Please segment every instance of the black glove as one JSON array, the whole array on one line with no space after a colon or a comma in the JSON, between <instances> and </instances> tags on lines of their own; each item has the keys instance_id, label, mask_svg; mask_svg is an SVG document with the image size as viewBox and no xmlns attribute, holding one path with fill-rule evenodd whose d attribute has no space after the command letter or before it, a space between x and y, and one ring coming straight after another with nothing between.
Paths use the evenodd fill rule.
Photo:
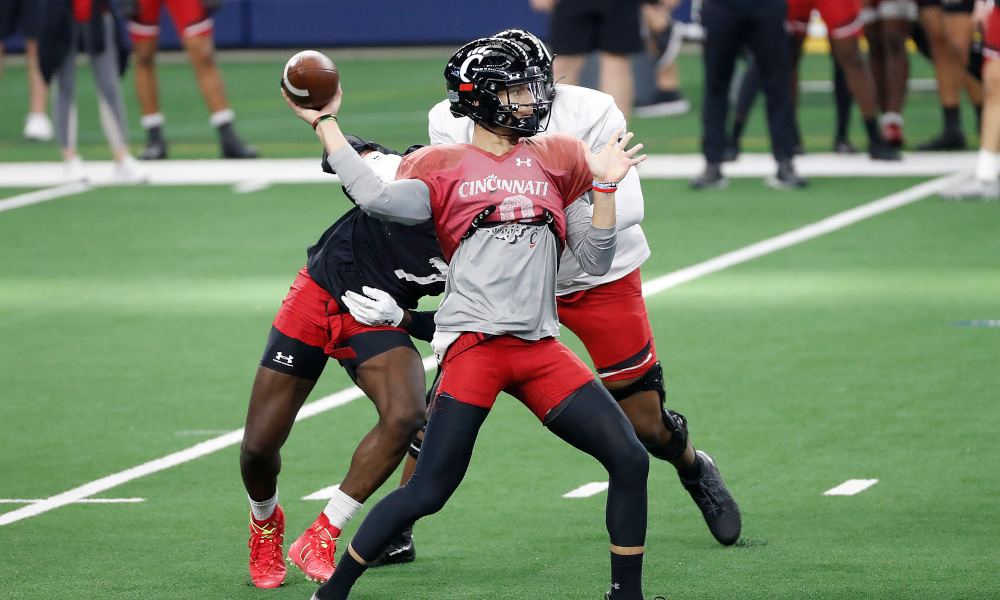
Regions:
<instances>
[{"instance_id":1,"label":"black glove","mask_svg":"<svg viewBox=\"0 0 1000 600\"><path fill-rule=\"evenodd\" d=\"M201 0L202 6L206 14L206 16L210 16L216 12L223 6L224 0Z\"/></svg>"},{"instance_id":2,"label":"black glove","mask_svg":"<svg viewBox=\"0 0 1000 600\"><path fill-rule=\"evenodd\" d=\"M138 0L119 0L119 7L122 15L126 20L133 21L136 19L139 11L138 4Z\"/></svg>"}]
</instances>

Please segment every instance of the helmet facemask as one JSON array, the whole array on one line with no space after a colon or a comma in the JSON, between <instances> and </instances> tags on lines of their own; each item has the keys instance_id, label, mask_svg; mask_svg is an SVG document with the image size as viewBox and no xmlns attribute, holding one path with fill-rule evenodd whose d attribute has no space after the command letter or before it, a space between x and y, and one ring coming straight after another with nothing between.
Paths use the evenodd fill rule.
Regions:
<instances>
[{"instance_id":1,"label":"helmet facemask","mask_svg":"<svg viewBox=\"0 0 1000 600\"><path fill-rule=\"evenodd\" d=\"M548 112L551 101L545 94L545 76L537 66L530 66L520 76L516 75L503 81L491 78L487 79L483 88L484 93L480 95L480 106L484 109L482 113L484 124L505 127L525 137L544 131L541 120ZM526 106L532 110L529 115L524 115Z\"/></svg>"}]
</instances>

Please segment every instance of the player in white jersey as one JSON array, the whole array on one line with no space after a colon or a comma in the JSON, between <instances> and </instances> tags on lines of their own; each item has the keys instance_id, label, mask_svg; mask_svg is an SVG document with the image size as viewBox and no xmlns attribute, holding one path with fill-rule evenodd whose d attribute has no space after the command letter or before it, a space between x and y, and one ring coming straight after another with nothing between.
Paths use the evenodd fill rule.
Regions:
<instances>
[{"instance_id":1,"label":"player in white jersey","mask_svg":"<svg viewBox=\"0 0 1000 600\"><path fill-rule=\"evenodd\" d=\"M640 266L651 254L640 224L644 213L644 200L637 172L631 170L619 185L616 197L618 247L610 270L602 276L589 275L581 269L569 252L563 252L557 288L560 321L579 337L588 350L603 384L614 396L631 421L637 435L652 456L671 463L702 512L711 531L719 542L729 546L737 541L742 525L738 506L726 488L711 457L702 451L695 451L688 438L686 418L663 407L665 396L661 364L657 361L651 329L641 293ZM589 88L551 83L548 92L553 96L549 115L544 115L542 135L567 133L581 139L596 153L615 130L626 130L625 118L611 96ZM432 145L471 142L474 124L469 118L452 116L447 99L434 106L429 113L429 132ZM496 35L522 44L543 71L551 74L551 55L539 38L524 30L508 30ZM615 314L615 319L607 319L606 314Z\"/></svg>"},{"instance_id":2,"label":"player in white jersey","mask_svg":"<svg viewBox=\"0 0 1000 600\"><path fill-rule=\"evenodd\" d=\"M319 112L288 103L300 118L312 123L329 154L328 160L361 210L378 218L409 224L432 220L449 269L433 346L443 354L442 377L430 411L423 447L411 480L372 507L331 577L313 596L320 600L345 600L359 577L409 522L440 510L462 480L479 430L500 391L508 392L530 408L549 430L575 447L597 458L608 471L610 483L606 522L610 537L612 587L605 600L643 600L641 575L645 540L647 456L623 413L582 362L557 341L556 271L563 244L568 245L584 270L598 275L607 272L616 249L615 190L626 173L646 156L635 156L641 145L625 149L632 136L616 130L599 154L592 154L570 135L531 138L540 125L535 110L549 104L542 90L543 75L520 46L505 39L486 38L465 45L450 60L444 73L454 112L472 117L477 124L472 144L428 147L404 157L394 182L382 182L348 144L335 120L342 98L341 92Z\"/></svg>"}]
</instances>

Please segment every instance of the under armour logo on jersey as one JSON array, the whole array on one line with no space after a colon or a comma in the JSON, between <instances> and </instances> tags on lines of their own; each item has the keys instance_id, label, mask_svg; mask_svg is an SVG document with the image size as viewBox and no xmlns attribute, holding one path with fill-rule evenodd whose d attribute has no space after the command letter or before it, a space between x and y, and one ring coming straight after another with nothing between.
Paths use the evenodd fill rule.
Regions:
<instances>
[{"instance_id":1,"label":"under armour logo on jersey","mask_svg":"<svg viewBox=\"0 0 1000 600\"><path fill-rule=\"evenodd\" d=\"M286 355L279 351L273 359L273 361L283 365L289 367L293 366L293 355Z\"/></svg>"},{"instance_id":2,"label":"under armour logo on jersey","mask_svg":"<svg viewBox=\"0 0 1000 600\"><path fill-rule=\"evenodd\" d=\"M520 158L516 158L515 160L518 167L523 166L531 167L531 159L529 158L524 159Z\"/></svg>"}]
</instances>

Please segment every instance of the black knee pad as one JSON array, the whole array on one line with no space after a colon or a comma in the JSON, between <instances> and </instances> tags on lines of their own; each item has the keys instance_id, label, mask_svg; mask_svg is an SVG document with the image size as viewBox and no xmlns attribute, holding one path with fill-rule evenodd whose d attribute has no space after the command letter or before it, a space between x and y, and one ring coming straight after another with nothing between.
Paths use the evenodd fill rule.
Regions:
<instances>
[{"instance_id":1,"label":"black knee pad","mask_svg":"<svg viewBox=\"0 0 1000 600\"><path fill-rule=\"evenodd\" d=\"M414 436L412 440L408 449L408 455L415 459L418 459L422 442L421 437ZM426 429L426 423L419 429L422 434Z\"/></svg>"},{"instance_id":2,"label":"black knee pad","mask_svg":"<svg viewBox=\"0 0 1000 600\"><path fill-rule=\"evenodd\" d=\"M656 362L647 372L636 381L623 388L617 390L611 391L611 394L617 402L621 401L632 396L645 391L655 391L659 394L661 405L665 400L665 391L662 367L660 362Z\"/></svg>"},{"instance_id":3,"label":"black knee pad","mask_svg":"<svg viewBox=\"0 0 1000 600\"><path fill-rule=\"evenodd\" d=\"M662 460L673 460L683 455L688 445L688 430L686 418L679 413L662 407L662 413L664 425L671 434L670 440L660 448L652 449L648 449L649 453L655 457Z\"/></svg>"}]
</instances>

